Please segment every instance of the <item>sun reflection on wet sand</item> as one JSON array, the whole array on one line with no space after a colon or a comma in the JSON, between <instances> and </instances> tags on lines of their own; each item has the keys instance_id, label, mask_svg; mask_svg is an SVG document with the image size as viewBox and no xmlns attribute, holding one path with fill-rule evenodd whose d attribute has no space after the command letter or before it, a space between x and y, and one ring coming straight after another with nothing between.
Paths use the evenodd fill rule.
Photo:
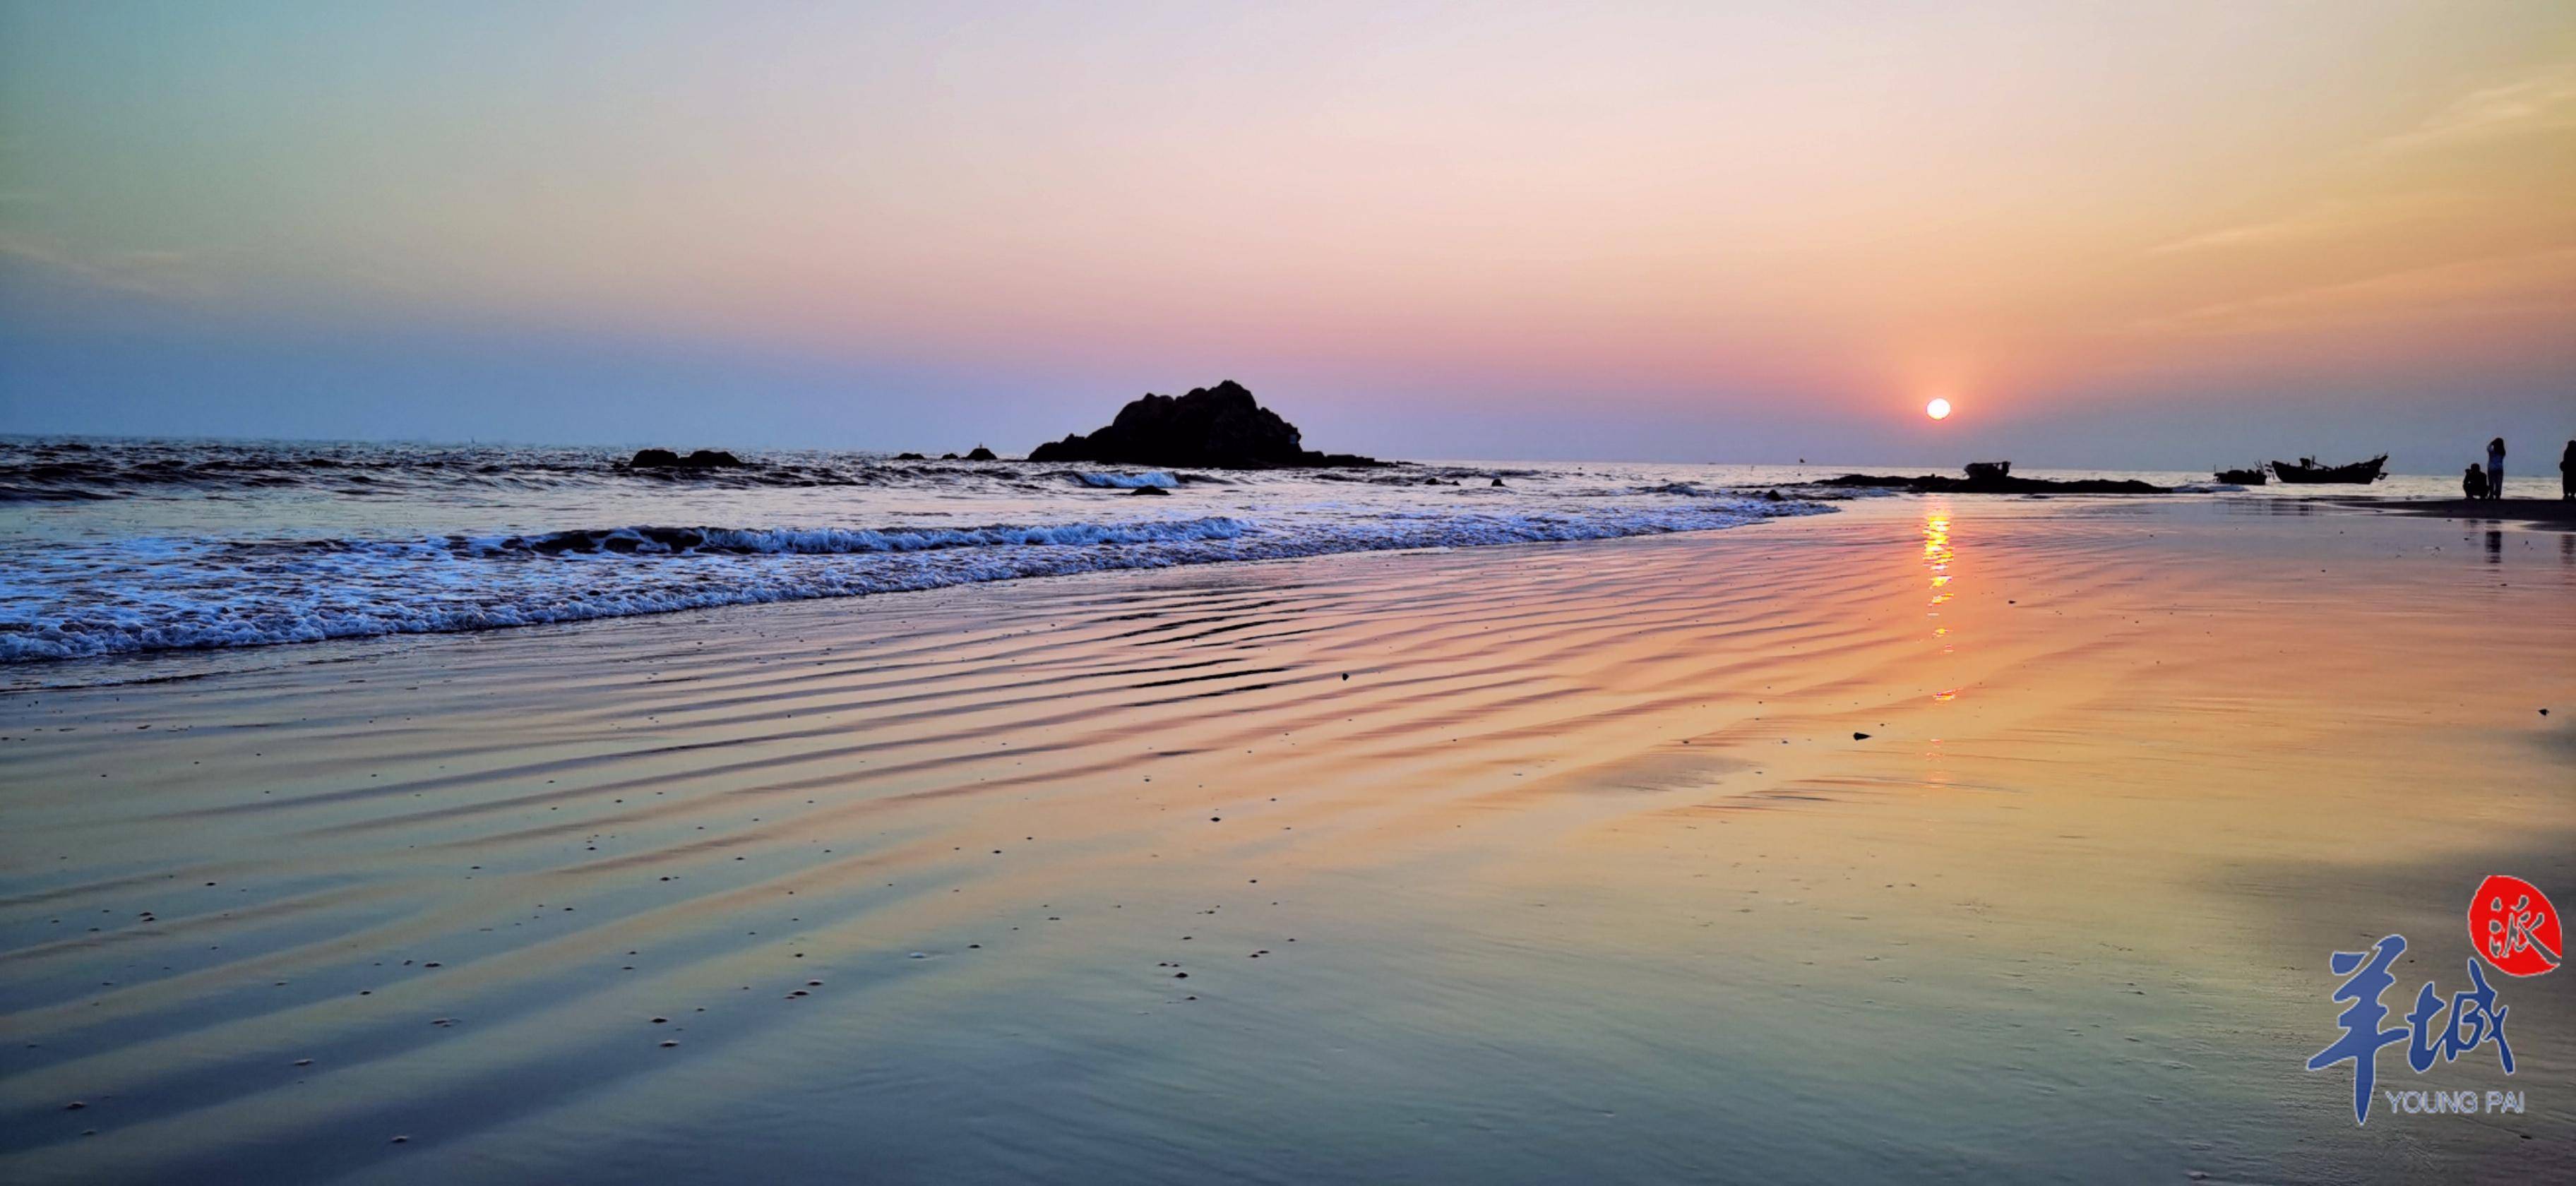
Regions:
<instances>
[{"instance_id":1,"label":"sun reflection on wet sand","mask_svg":"<svg viewBox=\"0 0 2576 1186\"><path fill-rule=\"evenodd\" d=\"M1940 607L1953 599L1951 565L1955 555L1951 540L1951 518L1946 504L1937 504L1927 509L1923 526L1923 556L1929 575L1930 595L1926 617L1941 618ZM1942 625L1933 629L1935 639L1948 639L1949 627ZM1945 640L1942 653L1949 653L1953 647Z\"/></svg>"},{"instance_id":2,"label":"sun reflection on wet sand","mask_svg":"<svg viewBox=\"0 0 2576 1186\"><path fill-rule=\"evenodd\" d=\"M1952 537L1952 511L1946 499L1927 504L1922 525L1922 560L1928 574L1929 588L1926 617L1937 622L1943 618L1943 606L1953 600L1955 550ZM1942 755L1941 737L1928 737L1924 757L1936 765L1925 773L1926 781L1946 785L1947 775L1937 767ZM1931 633L1942 656L1954 655L1957 645L1948 622L1935 625ZM1959 689L1944 670L1944 688L1931 696L1935 704L1954 701Z\"/></svg>"}]
</instances>

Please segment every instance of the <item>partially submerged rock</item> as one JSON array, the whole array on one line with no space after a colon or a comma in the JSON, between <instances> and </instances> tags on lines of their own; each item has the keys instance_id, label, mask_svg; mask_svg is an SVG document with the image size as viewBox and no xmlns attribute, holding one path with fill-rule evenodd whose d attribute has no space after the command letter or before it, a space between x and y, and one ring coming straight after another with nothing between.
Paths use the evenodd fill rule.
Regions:
<instances>
[{"instance_id":1,"label":"partially submerged rock","mask_svg":"<svg viewBox=\"0 0 2576 1186\"><path fill-rule=\"evenodd\" d=\"M999 460L998 456L990 449L979 444L962 459L969 461L994 461Z\"/></svg>"},{"instance_id":2,"label":"partially submerged rock","mask_svg":"<svg viewBox=\"0 0 2576 1186\"><path fill-rule=\"evenodd\" d=\"M700 449L683 456L667 449L647 448L636 452L628 463L628 468L647 469L705 470L725 468L743 468L746 464L731 453L719 450Z\"/></svg>"},{"instance_id":3,"label":"partially submerged rock","mask_svg":"<svg viewBox=\"0 0 2576 1186\"><path fill-rule=\"evenodd\" d=\"M1299 467L1374 467L1388 463L1354 455L1330 454L1304 449L1300 431L1270 410L1261 408L1247 389L1230 380L1177 397L1148 394L1124 406L1110 425L1088 435L1074 434L1031 450L1029 460L1039 462L1078 462L1236 469Z\"/></svg>"}]
</instances>

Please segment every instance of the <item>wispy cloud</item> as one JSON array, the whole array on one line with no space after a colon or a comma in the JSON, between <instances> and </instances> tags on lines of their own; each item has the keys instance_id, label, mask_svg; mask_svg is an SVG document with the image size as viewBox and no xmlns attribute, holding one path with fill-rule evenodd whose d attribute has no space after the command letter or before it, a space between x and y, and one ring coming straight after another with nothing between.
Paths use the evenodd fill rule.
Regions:
<instances>
[{"instance_id":1,"label":"wispy cloud","mask_svg":"<svg viewBox=\"0 0 2576 1186\"><path fill-rule=\"evenodd\" d=\"M2149 255L2172 255L2214 250L2263 247L2381 231L2396 225L2453 212L2469 204L2468 196L2455 193L2415 193L2391 195L2372 201L2340 201L2318 205L2290 216L2203 232L2148 249Z\"/></svg>"},{"instance_id":2,"label":"wispy cloud","mask_svg":"<svg viewBox=\"0 0 2576 1186\"><path fill-rule=\"evenodd\" d=\"M0 270L32 267L97 289L172 300L203 299L212 296L215 286L204 267L205 253L171 249L82 253L27 233L0 232Z\"/></svg>"},{"instance_id":3,"label":"wispy cloud","mask_svg":"<svg viewBox=\"0 0 2576 1186\"><path fill-rule=\"evenodd\" d=\"M2576 62L2555 64L2519 81L2479 89L2459 98L2414 128L2381 141L2378 147L2388 151L2406 151L2550 129L2576 127Z\"/></svg>"},{"instance_id":4,"label":"wispy cloud","mask_svg":"<svg viewBox=\"0 0 2576 1186\"><path fill-rule=\"evenodd\" d=\"M2206 305L2138 323L2132 328L2147 334L2234 335L2266 333L2373 322L2493 317L2555 310L2576 316L2576 245L2439 264Z\"/></svg>"}]
</instances>

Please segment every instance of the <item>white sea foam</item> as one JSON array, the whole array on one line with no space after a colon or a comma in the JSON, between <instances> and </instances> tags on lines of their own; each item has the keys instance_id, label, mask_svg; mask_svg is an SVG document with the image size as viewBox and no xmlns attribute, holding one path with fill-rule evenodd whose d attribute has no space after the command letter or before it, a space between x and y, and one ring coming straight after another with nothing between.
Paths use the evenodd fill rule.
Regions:
<instances>
[{"instance_id":1,"label":"white sea foam","mask_svg":"<svg viewBox=\"0 0 2576 1186\"><path fill-rule=\"evenodd\" d=\"M378 540L216 540L157 537L59 545L0 577L0 660L48 659L509 627L732 605L919 590L981 581L1375 550L1594 539L1729 527L1762 518L1828 509L1813 502L1706 497L1668 506L1583 508L1532 513L1456 510L1311 511L1267 521L1230 515L1051 524L848 529L632 527L533 534Z\"/></svg>"},{"instance_id":2,"label":"white sea foam","mask_svg":"<svg viewBox=\"0 0 2576 1186\"><path fill-rule=\"evenodd\" d=\"M697 472L638 471L625 463L632 449L355 443L0 439L0 662L502 627L782 600L849 596L1023 577L1389 549L1588 539L1717 528L1900 492L1795 487L1844 469L1601 463L1546 466L1451 462L1344 470L1195 471L1087 465L901 463L868 452L740 450L744 468ZM2175 481L2207 482L2206 475L2067 474ZM1780 502L1749 496L1769 486L1800 494ZM2425 493L2455 490L2456 478L2423 479Z\"/></svg>"},{"instance_id":3,"label":"white sea foam","mask_svg":"<svg viewBox=\"0 0 2576 1186\"><path fill-rule=\"evenodd\" d=\"M1082 484L1097 488L1133 489L1147 487L1170 489L1180 485L1180 481L1172 474L1160 470L1138 474L1107 472L1079 472L1075 476Z\"/></svg>"}]
</instances>

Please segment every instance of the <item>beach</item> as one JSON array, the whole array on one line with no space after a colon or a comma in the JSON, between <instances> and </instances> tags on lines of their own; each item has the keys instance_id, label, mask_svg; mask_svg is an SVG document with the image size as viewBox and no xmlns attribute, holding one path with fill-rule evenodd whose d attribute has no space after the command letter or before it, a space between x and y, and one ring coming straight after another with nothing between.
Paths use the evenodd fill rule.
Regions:
<instances>
[{"instance_id":1,"label":"beach","mask_svg":"<svg viewBox=\"0 0 2576 1186\"><path fill-rule=\"evenodd\" d=\"M2526 1093L2521 1113L2355 1115L2351 1066L2304 1069L2338 1034L2329 955L2405 933L2390 1009L2468 987L2462 907L2490 872L2576 894L2576 533L2391 515L2306 501L2203 495L2164 499L1878 498L1717 531L1092 571L787 604L737 604L577 623L258 648L199 663L68 662L0 697L0 1027L0 1172L12 1181L1263 1181L2548 1181L2576 1172L2576 977L2495 978L2518 1068L2505 1076L2490 1046L2417 1075L2397 1047L2379 1059L2381 1089Z\"/></svg>"},{"instance_id":2,"label":"beach","mask_svg":"<svg viewBox=\"0 0 2576 1186\"><path fill-rule=\"evenodd\" d=\"M2576 4L2527 0L2308 5L1337 5L0 3L0 1186L731 1186L1547 1186L2576 1183L2576 973L2563 969L2576 848Z\"/></svg>"},{"instance_id":3,"label":"beach","mask_svg":"<svg viewBox=\"0 0 2576 1186\"><path fill-rule=\"evenodd\" d=\"M2337 500L2344 505L2393 513L2457 519L2556 526L2562 529L2576 528L2576 499L2517 498L2480 500L2441 499L2355 498Z\"/></svg>"}]
</instances>

